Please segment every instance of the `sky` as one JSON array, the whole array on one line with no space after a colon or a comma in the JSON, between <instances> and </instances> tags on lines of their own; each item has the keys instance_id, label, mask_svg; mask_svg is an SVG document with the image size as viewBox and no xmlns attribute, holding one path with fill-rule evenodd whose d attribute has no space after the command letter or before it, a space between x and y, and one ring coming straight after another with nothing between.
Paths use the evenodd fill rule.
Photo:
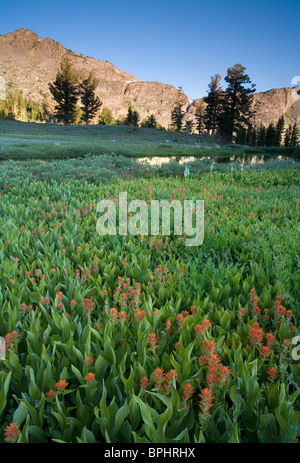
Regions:
<instances>
[{"instance_id":1,"label":"sky","mask_svg":"<svg viewBox=\"0 0 300 463\"><path fill-rule=\"evenodd\" d=\"M144 0L122 1L118 0L62 1L52 0L51 2L14 0L3 2L0 7L0 35L7 33L20 28L31 29L43 38L49 37L60 42L67 48L79 53L102 60L105 60L145 81L157 81L177 87L182 86L184 93L192 99L200 98L206 95L211 76L219 73L224 80L228 68L238 63L243 65L257 91L266 91L272 88L291 87L294 76L300 76L300 36L299 32L300 0L273 1L265 0L254 0L250 2L241 0L214 1L190 0ZM222 79L223 89L227 84Z\"/></svg>"}]
</instances>

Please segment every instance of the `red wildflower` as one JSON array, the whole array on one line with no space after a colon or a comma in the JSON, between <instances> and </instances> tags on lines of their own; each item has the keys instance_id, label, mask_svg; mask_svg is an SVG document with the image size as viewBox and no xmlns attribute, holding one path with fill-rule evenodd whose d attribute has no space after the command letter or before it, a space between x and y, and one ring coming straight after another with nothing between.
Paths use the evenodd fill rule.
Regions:
<instances>
[{"instance_id":1,"label":"red wildflower","mask_svg":"<svg viewBox=\"0 0 300 463\"><path fill-rule=\"evenodd\" d=\"M154 375L153 377L155 385L155 388L161 392L163 391L163 385L165 377L163 369L158 368L154 371Z\"/></svg>"},{"instance_id":2,"label":"red wildflower","mask_svg":"<svg viewBox=\"0 0 300 463\"><path fill-rule=\"evenodd\" d=\"M203 389L199 395L200 398L199 405L202 411L202 413L204 417L208 417L209 415L209 409L213 406L212 401L214 398L211 394L211 393L210 389L206 388L204 389Z\"/></svg>"},{"instance_id":3,"label":"red wildflower","mask_svg":"<svg viewBox=\"0 0 300 463\"><path fill-rule=\"evenodd\" d=\"M8 442L12 443L17 441L18 438L20 433L19 428L17 424L12 422L12 423L5 428L5 441Z\"/></svg>"},{"instance_id":4,"label":"red wildflower","mask_svg":"<svg viewBox=\"0 0 300 463\"><path fill-rule=\"evenodd\" d=\"M272 334L273 333L267 333L266 336L267 342L267 346L269 349L270 350L272 349L275 338L274 337Z\"/></svg>"},{"instance_id":5,"label":"red wildflower","mask_svg":"<svg viewBox=\"0 0 300 463\"><path fill-rule=\"evenodd\" d=\"M55 385L57 390L63 391L67 386L70 383L68 383L64 380L59 380Z\"/></svg>"},{"instance_id":6,"label":"red wildflower","mask_svg":"<svg viewBox=\"0 0 300 463\"><path fill-rule=\"evenodd\" d=\"M263 331L259 328L259 324L258 323L254 323L252 327L249 331L249 341L251 345L260 347L262 343L263 337Z\"/></svg>"},{"instance_id":7,"label":"red wildflower","mask_svg":"<svg viewBox=\"0 0 300 463\"><path fill-rule=\"evenodd\" d=\"M141 378L140 382L140 386L145 390L149 385L150 384L147 376L143 376L145 377Z\"/></svg>"},{"instance_id":8,"label":"red wildflower","mask_svg":"<svg viewBox=\"0 0 300 463\"><path fill-rule=\"evenodd\" d=\"M182 407L186 410L188 407L188 403L189 399L193 396L194 392L194 389L192 385L188 383L183 386L183 392L181 406Z\"/></svg>"},{"instance_id":9,"label":"red wildflower","mask_svg":"<svg viewBox=\"0 0 300 463\"><path fill-rule=\"evenodd\" d=\"M155 334L156 333L150 333L148 336L148 342L150 346L149 348L151 352L155 352L158 346L157 345L159 339L158 338Z\"/></svg>"},{"instance_id":10,"label":"red wildflower","mask_svg":"<svg viewBox=\"0 0 300 463\"><path fill-rule=\"evenodd\" d=\"M244 308L240 308L239 311L238 316L241 322L242 321L243 321L245 314L245 310Z\"/></svg>"},{"instance_id":11,"label":"red wildflower","mask_svg":"<svg viewBox=\"0 0 300 463\"><path fill-rule=\"evenodd\" d=\"M171 393L173 384L173 381L176 381L177 379L178 374L176 370L174 369L172 369L166 373L165 376L165 392L168 396Z\"/></svg>"},{"instance_id":12,"label":"red wildflower","mask_svg":"<svg viewBox=\"0 0 300 463\"><path fill-rule=\"evenodd\" d=\"M135 319L138 323L146 316L146 312L143 310L136 309L135 312Z\"/></svg>"},{"instance_id":13,"label":"red wildflower","mask_svg":"<svg viewBox=\"0 0 300 463\"><path fill-rule=\"evenodd\" d=\"M265 359L270 355L270 352L268 347L267 346L263 346L261 349L261 353Z\"/></svg>"},{"instance_id":14,"label":"red wildflower","mask_svg":"<svg viewBox=\"0 0 300 463\"><path fill-rule=\"evenodd\" d=\"M91 314L93 311L93 303L92 299L89 299L85 298L83 302L84 308L85 313L87 314Z\"/></svg>"},{"instance_id":15,"label":"red wildflower","mask_svg":"<svg viewBox=\"0 0 300 463\"><path fill-rule=\"evenodd\" d=\"M88 373L86 377L84 378L88 383L92 383L90 382L95 381L95 374L90 372L91 373Z\"/></svg>"},{"instance_id":16,"label":"red wildflower","mask_svg":"<svg viewBox=\"0 0 300 463\"><path fill-rule=\"evenodd\" d=\"M184 320L184 316L182 314L178 314L176 317L176 320L179 327L181 327Z\"/></svg>"},{"instance_id":17,"label":"red wildflower","mask_svg":"<svg viewBox=\"0 0 300 463\"><path fill-rule=\"evenodd\" d=\"M55 392L57 391L53 390L49 390L46 394L46 395L49 399L53 399L55 396Z\"/></svg>"},{"instance_id":18,"label":"red wildflower","mask_svg":"<svg viewBox=\"0 0 300 463\"><path fill-rule=\"evenodd\" d=\"M276 379L277 377L277 370L273 367L271 367L268 371L269 376L271 380Z\"/></svg>"}]
</instances>

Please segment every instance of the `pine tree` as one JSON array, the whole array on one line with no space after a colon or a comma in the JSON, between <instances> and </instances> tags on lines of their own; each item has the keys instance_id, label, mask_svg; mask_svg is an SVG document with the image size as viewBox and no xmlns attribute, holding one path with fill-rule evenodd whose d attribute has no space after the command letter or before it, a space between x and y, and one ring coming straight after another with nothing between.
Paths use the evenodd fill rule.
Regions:
<instances>
[{"instance_id":1,"label":"pine tree","mask_svg":"<svg viewBox=\"0 0 300 463\"><path fill-rule=\"evenodd\" d=\"M246 145L247 133L247 131L245 127L242 127L238 129L236 135L236 141L235 139L236 144L245 145Z\"/></svg>"},{"instance_id":2,"label":"pine tree","mask_svg":"<svg viewBox=\"0 0 300 463\"><path fill-rule=\"evenodd\" d=\"M258 129L257 136L257 146L264 147L266 143L266 128L263 126L262 126Z\"/></svg>"},{"instance_id":3,"label":"pine tree","mask_svg":"<svg viewBox=\"0 0 300 463\"><path fill-rule=\"evenodd\" d=\"M221 76L217 74L211 78L211 83L207 86L209 87L208 96L204 98L204 101L207 105L205 109L205 113L204 117L205 121L205 125L208 135L215 136L218 126L218 122L220 114L221 107L222 101L222 90L220 86Z\"/></svg>"},{"instance_id":4,"label":"pine tree","mask_svg":"<svg viewBox=\"0 0 300 463\"><path fill-rule=\"evenodd\" d=\"M255 91L255 85L251 83L249 76L245 72L246 68L239 64L235 64L232 68L228 68L225 80L228 83L222 103L222 108L219 120L219 126L220 134L225 138L227 143L231 144L233 142L234 136L238 129L249 124L251 113L253 94ZM246 84L251 84L251 87L245 87Z\"/></svg>"},{"instance_id":5,"label":"pine tree","mask_svg":"<svg viewBox=\"0 0 300 463\"><path fill-rule=\"evenodd\" d=\"M292 132L293 128L292 130L292 126L290 123L286 131L285 136L284 142L284 146L291 146L291 142Z\"/></svg>"},{"instance_id":6,"label":"pine tree","mask_svg":"<svg viewBox=\"0 0 300 463\"><path fill-rule=\"evenodd\" d=\"M109 108L105 107L104 107L101 113L99 120L99 124L110 125L115 125L116 123L116 122L113 116L112 112Z\"/></svg>"},{"instance_id":7,"label":"pine tree","mask_svg":"<svg viewBox=\"0 0 300 463\"><path fill-rule=\"evenodd\" d=\"M128 109L127 115L125 120L124 123L126 125L127 125L131 126L133 123L133 112L131 106L129 106Z\"/></svg>"},{"instance_id":8,"label":"pine tree","mask_svg":"<svg viewBox=\"0 0 300 463\"><path fill-rule=\"evenodd\" d=\"M205 125L205 105L203 101L200 101L199 104L197 104L195 112L196 124L196 130L197 130L199 135L202 135L204 131Z\"/></svg>"},{"instance_id":9,"label":"pine tree","mask_svg":"<svg viewBox=\"0 0 300 463\"><path fill-rule=\"evenodd\" d=\"M76 106L80 92L79 87L79 75L78 71L74 69L72 61L69 57L64 57L61 62L60 68L53 83L49 83L49 89L56 103L55 108L55 115L59 121L63 121L65 125L69 125L72 121L73 123L76 110Z\"/></svg>"},{"instance_id":10,"label":"pine tree","mask_svg":"<svg viewBox=\"0 0 300 463\"><path fill-rule=\"evenodd\" d=\"M102 104L98 96L95 95L95 90L99 84L99 80L94 76L92 72L90 72L88 78L83 81L80 86L81 100L82 104L81 108L82 112L82 117L86 124L89 125L90 120L94 118L99 111Z\"/></svg>"},{"instance_id":11,"label":"pine tree","mask_svg":"<svg viewBox=\"0 0 300 463\"><path fill-rule=\"evenodd\" d=\"M182 107L183 107L183 94L182 87L178 88L177 96L174 107L171 114L171 120L172 126L176 131L180 132L182 129L182 121L184 114Z\"/></svg>"},{"instance_id":12,"label":"pine tree","mask_svg":"<svg viewBox=\"0 0 300 463\"><path fill-rule=\"evenodd\" d=\"M253 131L253 127L251 123L249 124L248 125L246 129L246 145L251 146L252 144Z\"/></svg>"},{"instance_id":13,"label":"pine tree","mask_svg":"<svg viewBox=\"0 0 300 463\"><path fill-rule=\"evenodd\" d=\"M297 146L299 143L299 130L296 123L293 126L292 130L291 135L290 145L293 146Z\"/></svg>"},{"instance_id":14,"label":"pine tree","mask_svg":"<svg viewBox=\"0 0 300 463\"><path fill-rule=\"evenodd\" d=\"M276 137L275 142L276 140L276 145L274 146L281 146L282 142L283 132L284 134L285 125L284 116L281 116L278 121L276 127Z\"/></svg>"},{"instance_id":15,"label":"pine tree","mask_svg":"<svg viewBox=\"0 0 300 463\"><path fill-rule=\"evenodd\" d=\"M152 128L157 128L157 122L154 115L152 114L149 116L144 120L143 121L141 125L143 126L141 127Z\"/></svg>"},{"instance_id":16,"label":"pine tree","mask_svg":"<svg viewBox=\"0 0 300 463\"><path fill-rule=\"evenodd\" d=\"M194 124L192 120L186 120L185 127L184 126L185 133L190 134L192 132Z\"/></svg>"},{"instance_id":17,"label":"pine tree","mask_svg":"<svg viewBox=\"0 0 300 463\"><path fill-rule=\"evenodd\" d=\"M251 143L250 145L255 147L256 145L257 147L257 132L256 127L253 127L252 136Z\"/></svg>"},{"instance_id":18,"label":"pine tree","mask_svg":"<svg viewBox=\"0 0 300 463\"><path fill-rule=\"evenodd\" d=\"M137 127L138 125L139 120L140 118L139 114L135 109L132 114L132 126Z\"/></svg>"},{"instance_id":19,"label":"pine tree","mask_svg":"<svg viewBox=\"0 0 300 463\"><path fill-rule=\"evenodd\" d=\"M266 139L265 143L267 147L276 146L277 140L277 133L276 128L272 122L271 122L267 128L266 133Z\"/></svg>"}]
</instances>

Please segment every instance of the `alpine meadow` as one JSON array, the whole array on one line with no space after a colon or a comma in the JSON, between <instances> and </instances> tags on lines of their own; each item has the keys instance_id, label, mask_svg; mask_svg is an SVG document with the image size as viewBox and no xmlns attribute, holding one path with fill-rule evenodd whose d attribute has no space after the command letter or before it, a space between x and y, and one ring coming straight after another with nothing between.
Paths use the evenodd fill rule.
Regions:
<instances>
[{"instance_id":1,"label":"alpine meadow","mask_svg":"<svg viewBox=\"0 0 300 463\"><path fill-rule=\"evenodd\" d=\"M153 9L133 2L132 23L139 25L132 45L119 21L123 11L127 34L129 17L119 1L115 12L102 2L92 2L95 11L86 27L76 1L70 18L78 24L64 26L41 7L41 26L31 7L20 6L25 22L37 30L53 28L53 37L62 38L84 52L104 53L125 53L135 72L163 73L166 68L158 58L168 55L170 69L175 59L173 85L140 79L106 61L72 51L53 39L44 39L30 29L17 28L13 20L0 21L0 255L0 443L44 444L57 443L91 443L106 444L104 457L137 459L152 444L150 457L162 458L166 447L174 458L182 448L193 457L201 444L227 444L300 443L300 168L300 77L288 74L288 83L276 89L276 79L291 71L286 67L271 73L272 52L265 60L272 89L263 88L266 71L259 68L259 43L253 39L257 64L249 50L229 41L221 19L209 46L216 51L208 57L192 28L184 49L191 67L184 73L182 46L176 51L158 47L155 34L151 38L155 52L149 47L150 68L140 48L141 26ZM190 99L184 91L193 72L207 76L204 96ZM173 30L172 42L176 39L180 2L176 0L167 12L161 5L167 31ZM100 17L100 3L108 15L101 18L104 41L95 41L93 15ZM116 35L107 36L112 14L116 13ZM300 9L292 0L274 10L274 17L291 6ZM193 13L200 12L205 3L190 2ZM223 39L224 50L214 55ZM163 28L158 17L156 35ZM245 23L245 31L252 27L249 18ZM210 34L204 23L207 43ZM234 9L233 0L225 8ZM134 69L132 56L138 61Z\"/></svg>"}]
</instances>

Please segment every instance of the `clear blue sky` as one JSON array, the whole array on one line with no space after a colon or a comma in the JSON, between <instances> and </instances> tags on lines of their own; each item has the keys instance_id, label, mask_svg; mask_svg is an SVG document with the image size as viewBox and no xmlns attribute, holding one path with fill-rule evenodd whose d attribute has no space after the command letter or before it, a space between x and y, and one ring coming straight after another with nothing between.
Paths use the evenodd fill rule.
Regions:
<instances>
[{"instance_id":1,"label":"clear blue sky","mask_svg":"<svg viewBox=\"0 0 300 463\"><path fill-rule=\"evenodd\" d=\"M292 77L300 75L300 0L254 0L247 2L242 0L214 1L192 0L183 1L177 0L144 0L122 1L118 0L64 1L6 1L0 6L0 35L22 27L32 29L43 38L49 37L62 43L66 48L98 59L110 61L116 66L133 74L141 80L161 82L182 87L184 92L193 99L205 96L211 76L219 72L224 79L228 67L238 63L246 67L252 81L257 87L257 91L265 91L271 88L291 86Z\"/></svg>"}]
</instances>

